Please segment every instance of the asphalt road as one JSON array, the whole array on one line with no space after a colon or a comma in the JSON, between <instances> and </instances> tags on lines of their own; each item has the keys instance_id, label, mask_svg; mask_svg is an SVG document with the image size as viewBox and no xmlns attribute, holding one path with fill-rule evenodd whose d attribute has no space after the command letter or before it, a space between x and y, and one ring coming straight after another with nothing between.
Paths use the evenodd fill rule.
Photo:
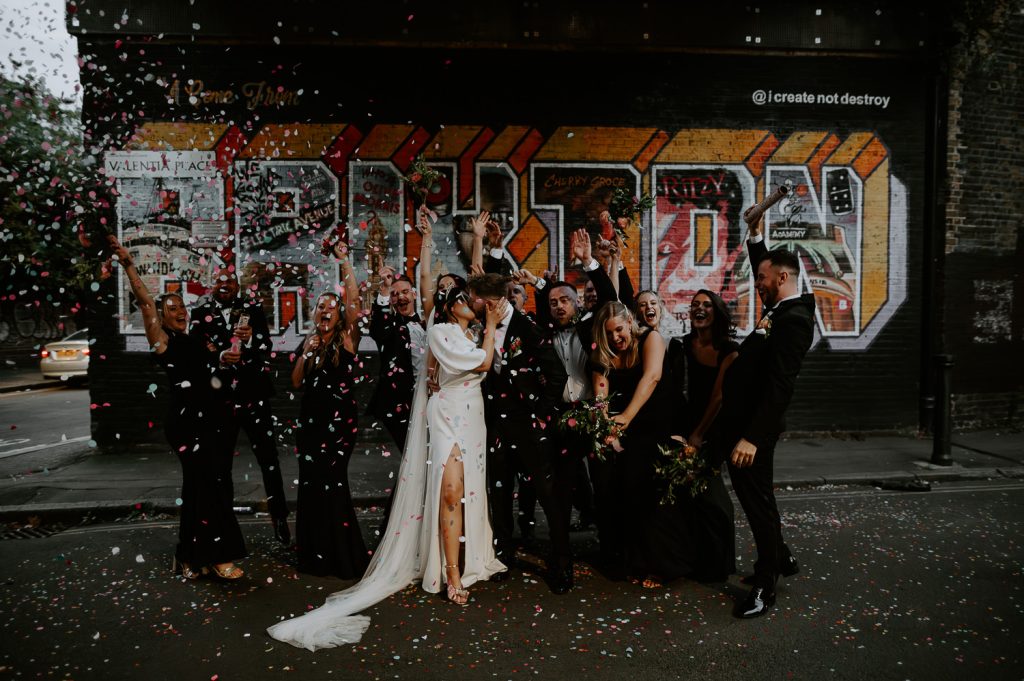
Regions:
<instances>
[{"instance_id":1,"label":"asphalt road","mask_svg":"<svg viewBox=\"0 0 1024 681\"><path fill-rule=\"evenodd\" d=\"M63 465L89 448L90 432L90 399L88 387L70 385L56 388L0 394L0 475L5 476L25 474Z\"/></svg>"},{"instance_id":2,"label":"asphalt road","mask_svg":"<svg viewBox=\"0 0 1024 681\"><path fill-rule=\"evenodd\" d=\"M945 484L928 493L886 492L861 488L826 488L783 493L780 498L788 538L804 570L780 585L778 605L767 618L738 621L730 615L734 598L743 593L736 577L724 584L674 583L658 591L627 583L611 583L581 562L577 570L578 587L566 596L554 596L533 576L520 572L506 583L476 585L470 607L456 608L412 586L369 611L372 626L359 644L312 653L273 641L263 631L268 624L318 605L345 582L295 575L291 552L274 544L266 520L243 520L251 556L243 563L249 574L241 583L183 582L168 571L175 537L174 521L75 527L48 538L0 541L3 588L0 598L0 677L90 679L269 679L287 676L309 679L457 679L576 678L597 679L891 679L1021 679L1024 669L1019 642L1024 634L1020 518L1024 509L1024 483L991 482ZM741 566L751 565L751 537L741 515L737 521ZM581 553L594 549L593 535L574 535ZM375 524L365 517L362 524L366 532Z\"/></svg>"}]
</instances>

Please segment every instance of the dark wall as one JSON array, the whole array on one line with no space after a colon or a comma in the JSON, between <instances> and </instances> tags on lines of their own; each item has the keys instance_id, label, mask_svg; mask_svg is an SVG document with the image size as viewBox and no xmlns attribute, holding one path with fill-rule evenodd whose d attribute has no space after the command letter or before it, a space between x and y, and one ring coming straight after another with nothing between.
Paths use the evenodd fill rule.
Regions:
<instances>
[{"instance_id":1,"label":"dark wall","mask_svg":"<svg viewBox=\"0 0 1024 681\"><path fill-rule=\"evenodd\" d=\"M961 41L951 55L949 173L944 296L946 351L954 356L953 386L955 423L960 427L1020 425L1024 420L1024 294L1024 278L1021 274L1024 258L1024 138L1021 125L1024 107L1020 68L1024 60L1024 18L1017 2L982 2L962 30Z\"/></svg>"},{"instance_id":2,"label":"dark wall","mask_svg":"<svg viewBox=\"0 0 1024 681\"><path fill-rule=\"evenodd\" d=\"M548 146L569 128L611 127L598 144L612 149L619 141L614 131L650 127L675 140L681 131L709 130L689 137L709 168L743 151L727 140L728 131L764 130L775 137L774 162L780 167L788 149L806 146L805 137L822 140L798 166L814 169L860 135L875 140L857 159L876 152L884 160L887 183L876 173L864 192L871 225L853 258L865 267L862 323L847 336L821 337L806 363L788 419L791 430L871 430L916 427L918 416L924 186L926 141L927 66L914 60L825 57L779 57L597 52L519 52L510 50L285 48L197 45L177 47L143 39L130 39L121 44L84 42L87 122L109 149L130 148L137 127L153 121L190 121L232 124L250 139L267 123L346 123L366 134L383 125L412 123L434 136L455 125L483 126L498 133L510 125L530 126ZM108 445L119 432L123 441L149 437L149 422L162 420L161 389L147 395L147 387L162 380L144 354L124 352L112 305L95 310L98 345L91 376L94 410L94 437ZM300 95L281 106L250 105L238 95L247 83L263 83ZM790 94L836 95L837 103L755 103L755 91ZM232 102L190 103L182 91L189 79L202 80L204 91L235 92ZM887 97L887 106L841 103L846 94ZM730 238L738 242L743 225L730 223ZM897 209L896 195L905 197L906 206ZM177 101L167 99L177 81ZM282 409L286 409L287 392L281 391ZM886 308L896 295L904 301Z\"/></svg>"}]
</instances>

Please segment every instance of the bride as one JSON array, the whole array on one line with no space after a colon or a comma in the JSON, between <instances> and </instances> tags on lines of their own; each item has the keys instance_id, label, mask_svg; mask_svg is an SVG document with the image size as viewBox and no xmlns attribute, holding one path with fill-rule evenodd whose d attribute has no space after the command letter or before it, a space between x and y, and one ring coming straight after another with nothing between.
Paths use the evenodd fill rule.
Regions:
<instances>
[{"instance_id":1,"label":"bride","mask_svg":"<svg viewBox=\"0 0 1024 681\"><path fill-rule=\"evenodd\" d=\"M445 586L448 599L459 606L468 604L468 587L506 569L495 557L487 509L484 406L480 385L493 360L495 327L505 313L506 300L487 306L485 334L480 348L471 338L469 326L475 317L463 287L453 287L436 295L437 318L444 320L428 327L428 368L436 363L438 392L428 397L426 382L429 371L421 372L414 394L408 437L387 530L361 581L348 589L329 596L323 606L298 617L277 623L266 630L274 639L311 650L358 642L370 624L370 617L356 614L418 580L427 592L437 593Z\"/></svg>"}]
</instances>

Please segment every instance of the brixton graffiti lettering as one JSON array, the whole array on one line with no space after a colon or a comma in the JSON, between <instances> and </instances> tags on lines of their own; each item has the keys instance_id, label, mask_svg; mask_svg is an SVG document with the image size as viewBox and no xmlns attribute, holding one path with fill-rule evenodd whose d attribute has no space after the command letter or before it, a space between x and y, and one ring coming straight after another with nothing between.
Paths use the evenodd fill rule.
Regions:
<instances>
[{"instance_id":1,"label":"brixton graffiti lettering","mask_svg":"<svg viewBox=\"0 0 1024 681\"><path fill-rule=\"evenodd\" d=\"M229 183L222 208L232 230L244 283L259 289L283 349L308 323L305 312L310 292L338 283L336 265L318 255L319 240L345 215L351 245L358 258L370 221L386 229L388 263L415 277L420 236L410 226L415 208L398 180L418 152L443 174L438 193L426 199L440 219L434 229L435 265L464 275L468 264L464 219L484 208L497 215L503 225L505 252L516 267L539 272L557 267L564 277L573 282L581 269L569 259L568 234L581 226L600 236L611 236L604 212L615 189L623 187L655 197L654 208L627 227L627 248L622 259L636 285L657 290L667 306L667 331L671 336L686 330L689 300L701 287L722 292L741 334L752 330L758 305L746 252L742 211L781 184L792 190L764 216L769 245L789 248L799 255L801 288L814 291L818 304L818 333L833 350L865 350L907 298L907 188L892 172L889 148L872 132L803 131L783 137L761 129L559 128L547 136L525 125L496 130L478 126L447 126L435 131L412 125L377 125L366 131L344 124L266 125L248 139L236 128L189 133L189 139L209 139L207 150L231 157L218 170ZM181 136L180 124L148 123L135 137L170 149Z\"/></svg>"}]
</instances>

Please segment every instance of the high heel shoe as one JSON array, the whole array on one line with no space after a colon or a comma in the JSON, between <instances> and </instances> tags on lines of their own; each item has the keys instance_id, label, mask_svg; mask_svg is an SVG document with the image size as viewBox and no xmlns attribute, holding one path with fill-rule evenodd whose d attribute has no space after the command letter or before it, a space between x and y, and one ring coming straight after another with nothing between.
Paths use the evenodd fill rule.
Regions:
<instances>
[{"instance_id":1,"label":"high heel shoe","mask_svg":"<svg viewBox=\"0 0 1024 681\"><path fill-rule=\"evenodd\" d=\"M197 580L206 573L206 569L204 568L198 570L194 568L187 563L180 561L175 557L172 560L172 571L175 575L179 575L188 580L192 581Z\"/></svg>"},{"instance_id":2,"label":"high heel shoe","mask_svg":"<svg viewBox=\"0 0 1024 681\"><path fill-rule=\"evenodd\" d=\"M244 576L244 571L240 568L232 563L225 563L227 564L215 565L211 565L210 569L215 577L222 580L231 581L236 580Z\"/></svg>"},{"instance_id":3,"label":"high heel shoe","mask_svg":"<svg viewBox=\"0 0 1024 681\"><path fill-rule=\"evenodd\" d=\"M449 581L447 585L447 600L459 606L467 606L469 601L469 592L466 588L456 587ZM445 569L454 569L458 572L458 565L445 565Z\"/></svg>"}]
</instances>

